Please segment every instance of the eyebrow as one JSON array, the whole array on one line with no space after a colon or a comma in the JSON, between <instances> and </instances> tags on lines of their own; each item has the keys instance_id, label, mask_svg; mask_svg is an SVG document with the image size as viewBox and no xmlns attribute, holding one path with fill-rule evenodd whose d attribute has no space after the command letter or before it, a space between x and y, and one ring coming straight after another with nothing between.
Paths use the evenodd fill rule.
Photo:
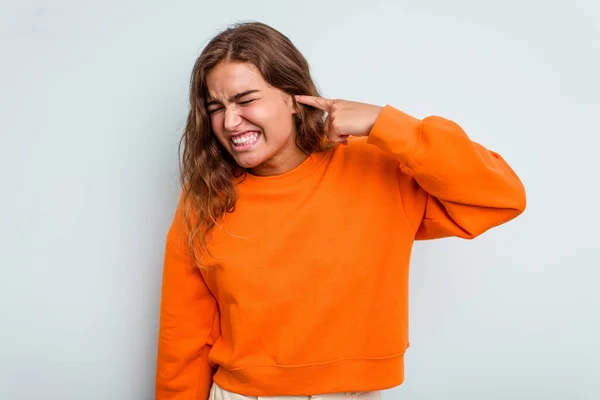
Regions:
<instances>
[{"instance_id":1,"label":"eyebrow","mask_svg":"<svg viewBox=\"0 0 600 400\"><path fill-rule=\"evenodd\" d=\"M237 94L229 98L229 101L232 102L236 101L250 94L254 94L260 91L256 89L251 89L253 90L248 90ZM216 100L210 100L206 105L207 108L211 106L211 105L220 104L220 102Z\"/></svg>"}]
</instances>

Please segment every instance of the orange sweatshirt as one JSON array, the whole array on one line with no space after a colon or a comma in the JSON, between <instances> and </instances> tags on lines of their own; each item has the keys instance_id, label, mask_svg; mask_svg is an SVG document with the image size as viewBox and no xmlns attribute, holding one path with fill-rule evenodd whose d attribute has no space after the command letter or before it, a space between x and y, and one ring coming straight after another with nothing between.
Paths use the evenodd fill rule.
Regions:
<instances>
[{"instance_id":1,"label":"orange sweatshirt","mask_svg":"<svg viewBox=\"0 0 600 400\"><path fill-rule=\"evenodd\" d=\"M229 391L252 396L303 395L388 389L404 382L404 354L409 344L408 325L408 293L409 261L414 240L431 239L453 236L470 239L519 215L526 208L525 190L516 174L499 155L470 140L463 130L453 122L435 115L419 120L387 105L382 111L368 137L351 139L349 144L327 152L311 154L300 166L282 175L263 177L249 175L239 186L240 195L235 211L225 216L222 229L215 228L209 246L214 258L205 259L214 269L200 272L192 268L187 255L179 206L167 238L163 283L156 377L156 399L207 399L212 380Z\"/></svg>"}]
</instances>

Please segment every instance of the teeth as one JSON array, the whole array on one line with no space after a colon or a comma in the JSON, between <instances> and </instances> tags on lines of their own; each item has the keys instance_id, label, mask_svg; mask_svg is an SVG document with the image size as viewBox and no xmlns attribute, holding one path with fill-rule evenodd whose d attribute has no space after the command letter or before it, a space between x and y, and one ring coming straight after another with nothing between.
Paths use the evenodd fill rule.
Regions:
<instances>
[{"instance_id":1,"label":"teeth","mask_svg":"<svg viewBox=\"0 0 600 400\"><path fill-rule=\"evenodd\" d=\"M247 134L243 136L239 137L231 138L232 142L237 145L249 144L257 140L258 136L258 132L252 132L254 133Z\"/></svg>"}]
</instances>

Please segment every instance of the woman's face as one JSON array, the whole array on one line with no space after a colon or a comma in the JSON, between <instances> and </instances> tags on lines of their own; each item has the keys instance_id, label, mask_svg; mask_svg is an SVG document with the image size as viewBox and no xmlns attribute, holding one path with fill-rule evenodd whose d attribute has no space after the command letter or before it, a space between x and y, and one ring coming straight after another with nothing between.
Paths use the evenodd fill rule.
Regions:
<instances>
[{"instance_id":1,"label":"woman's face","mask_svg":"<svg viewBox=\"0 0 600 400\"><path fill-rule=\"evenodd\" d=\"M206 105L210 118L212 130L220 142L240 166L249 169L251 173L258 175L272 175L287 172L302 162L307 156L295 145L296 131L293 119L295 111L291 95L271 86L265 81L257 68L253 64L237 62L221 62L211 69L206 78L208 92Z\"/></svg>"}]
</instances>

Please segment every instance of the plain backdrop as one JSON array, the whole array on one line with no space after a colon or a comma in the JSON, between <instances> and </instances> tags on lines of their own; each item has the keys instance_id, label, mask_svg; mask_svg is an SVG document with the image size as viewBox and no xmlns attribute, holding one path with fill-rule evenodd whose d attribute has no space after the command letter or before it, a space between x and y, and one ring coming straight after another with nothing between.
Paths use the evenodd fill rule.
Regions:
<instances>
[{"instance_id":1,"label":"plain backdrop","mask_svg":"<svg viewBox=\"0 0 600 400\"><path fill-rule=\"evenodd\" d=\"M177 146L188 110L188 82L193 63L208 40L227 25L242 20L260 20L288 35L306 56L323 96L394 106L415 116L440 115L459 123L473 139L502 154L522 178L528 193L528 208L521 217L472 241L453 239L417 243L411 269L411 346L406 356L406 383L385 393L385 400L446 400L493 399L588 400L600 398L600 276L598 147L600 143L600 1L351 1L55 1L2 1L0 7L0 185L0 400L57 399L149 400L153 397L160 285L165 238L177 201Z\"/></svg>"}]
</instances>

